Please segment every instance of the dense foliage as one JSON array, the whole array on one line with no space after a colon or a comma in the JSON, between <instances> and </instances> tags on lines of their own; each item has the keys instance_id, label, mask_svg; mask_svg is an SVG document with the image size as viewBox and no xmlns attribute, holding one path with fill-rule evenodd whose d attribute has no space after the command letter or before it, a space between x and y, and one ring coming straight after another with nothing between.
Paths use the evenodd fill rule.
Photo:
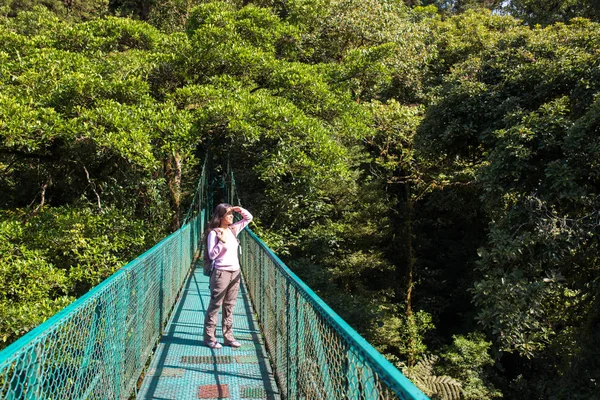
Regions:
<instances>
[{"instance_id":1,"label":"dense foliage","mask_svg":"<svg viewBox=\"0 0 600 400\"><path fill-rule=\"evenodd\" d=\"M266 0L214 2L173 0L159 3L133 0L34 1L6 0L0 2L0 315L0 340L7 345L98 283L179 225L207 150L220 162L231 161L244 205L257 216L254 228L327 302L428 394L444 398L599 398L600 290L600 197L600 28L597 1L571 0L559 2L523 1Z\"/></svg>"}]
</instances>

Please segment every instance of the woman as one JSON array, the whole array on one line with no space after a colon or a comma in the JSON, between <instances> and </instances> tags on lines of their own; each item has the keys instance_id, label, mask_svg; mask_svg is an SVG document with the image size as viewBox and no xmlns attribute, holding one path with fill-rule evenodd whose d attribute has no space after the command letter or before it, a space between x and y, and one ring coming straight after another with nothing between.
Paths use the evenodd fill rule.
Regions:
<instances>
[{"instance_id":1,"label":"woman","mask_svg":"<svg viewBox=\"0 0 600 400\"><path fill-rule=\"evenodd\" d=\"M238 234L247 226L252 219L252 215L246 210L241 207L223 203L216 206L212 219L208 225L207 248L208 257L214 261L214 267L210 279L210 287L211 299L205 315L204 330L204 344L213 349L219 349L223 346L217 342L215 335L216 326L219 309L222 305L222 328L224 340L224 344L236 348L242 345L235 339L232 331L233 311L237 298L240 282L240 267L238 255L239 243L237 239ZM234 212L241 214L243 219L233 224Z\"/></svg>"}]
</instances>

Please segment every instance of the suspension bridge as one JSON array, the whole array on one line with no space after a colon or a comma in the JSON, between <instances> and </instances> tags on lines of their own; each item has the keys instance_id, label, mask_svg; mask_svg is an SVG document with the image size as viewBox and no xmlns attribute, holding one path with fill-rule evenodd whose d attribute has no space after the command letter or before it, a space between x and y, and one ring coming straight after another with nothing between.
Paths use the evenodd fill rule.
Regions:
<instances>
[{"instance_id":1,"label":"suspension bridge","mask_svg":"<svg viewBox=\"0 0 600 400\"><path fill-rule=\"evenodd\" d=\"M213 205L205 163L193 201L181 228L123 267L95 288L0 352L0 398L9 400L118 399L318 399L428 399L416 387L342 319L305 284L247 227L240 235L243 280L234 314L234 333L242 348L210 349L202 344L203 317L209 300L208 279L202 272L201 247L205 223ZM228 201L234 198L234 178L227 192Z\"/></svg>"}]
</instances>

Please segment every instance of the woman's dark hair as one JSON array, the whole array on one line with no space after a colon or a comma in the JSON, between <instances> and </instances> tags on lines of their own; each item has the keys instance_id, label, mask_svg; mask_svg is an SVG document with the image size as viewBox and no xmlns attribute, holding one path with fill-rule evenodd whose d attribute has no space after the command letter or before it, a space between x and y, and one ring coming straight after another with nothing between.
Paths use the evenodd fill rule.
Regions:
<instances>
[{"instance_id":1,"label":"woman's dark hair","mask_svg":"<svg viewBox=\"0 0 600 400\"><path fill-rule=\"evenodd\" d=\"M220 226L221 220L227 213L228 209L232 207L230 204L225 203L221 203L216 206L211 219L208 224L208 226L203 236L203 244L204 248L203 257L205 262L209 262L208 254L208 250L207 241L209 233L216 228Z\"/></svg>"},{"instance_id":2,"label":"woman's dark hair","mask_svg":"<svg viewBox=\"0 0 600 400\"><path fill-rule=\"evenodd\" d=\"M230 204L224 203L219 203L216 207L213 213L211 220L209 221L207 230L206 235L211 231L220 226L221 220L226 214L228 210L232 207Z\"/></svg>"}]
</instances>

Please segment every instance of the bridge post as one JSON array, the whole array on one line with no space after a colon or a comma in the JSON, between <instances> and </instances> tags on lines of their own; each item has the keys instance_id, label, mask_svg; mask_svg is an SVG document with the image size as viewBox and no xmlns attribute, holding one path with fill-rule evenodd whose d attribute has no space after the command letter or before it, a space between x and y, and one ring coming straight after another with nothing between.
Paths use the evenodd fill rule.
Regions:
<instances>
[{"instance_id":1,"label":"bridge post","mask_svg":"<svg viewBox=\"0 0 600 400\"><path fill-rule=\"evenodd\" d=\"M81 385L81 383L88 370L95 349L97 345L97 335L100 313L99 301L97 298L95 301L94 313L91 325L88 329L90 333L87 338L83 357L82 358L82 362L75 383L76 385L73 392L73 398L79 398L83 397L81 393L85 391L86 388Z\"/></svg>"},{"instance_id":2,"label":"bridge post","mask_svg":"<svg viewBox=\"0 0 600 400\"><path fill-rule=\"evenodd\" d=\"M378 398L377 388L374 375L372 370L365 362L362 356L356 354L352 349L348 349L346 358L347 366L347 398L350 400L366 398Z\"/></svg>"},{"instance_id":3,"label":"bridge post","mask_svg":"<svg viewBox=\"0 0 600 400\"><path fill-rule=\"evenodd\" d=\"M272 273L272 279L275 292L274 301L274 315L273 322L275 329L276 353L276 361L279 367L287 373L287 332L281 332L288 326L287 315L285 307L287 306L287 299L283 297L285 292L285 288L283 285L283 278L280 274ZM287 391L288 382L286 378L285 389Z\"/></svg>"},{"instance_id":4,"label":"bridge post","mask_svg":"<svg viewBox=\"0 0 600 400\"><path fill-rule=\"evenodd\" d=\"M293 285L288 281L286 284L286 299L287 321L287 370L287 399L293 399L298 398L297 390L298 356L298 332L297 325L298 321L297 314L297 291L289 289ZM290 299L292 295L294 299Z\"/></svg>"},{"instance_id":5,"label":"bridge post","mask_svg":"<svg viewBox=\"0 0 600 400\"><path fill-rule=\"evenodd\" d=\"M126 323L126 317L128 309L129 299L129 294L127 288L127 282L131 275L127 273L122 275L121 283L117 285L118 288L113 305L114 311L114 337L106 339L113 341L114 364L115 368L114 386L115 398L121 398L122 386L121 377L121 373L117 373L123 370L126 334L127 330Z\"/></svg>"},{"instance_id":6,"label":"bridge post","mask_svg":"<svg viewBox=\"0 0 600 400\"><path fill-rule=\"evenodd\" d=\"M359 393L359 383L357 367L355 362L355 358L351 349L347 349L346 364L347 362L346 369L346 390L347 388L346 397L349 400L358 400L360 396Z\"/></svg>"},{"instance_id":7,"label":"bridge post","mask_svg":"<svg viewBox=\"0 0 600 400\"><path fill-rule=\"evenodd\" d=\"M298 376L297 381L302 382L302 380L307 380L309 374L306 371L305 337L304 336L305 328L304 307L303 307L305 300L297 293L297 305L296 309L297 317L297 333L296 337L297 339L296 344L297 348L296 350L298 357ZM308 394L307 388L301 386L300 389L302 395L307 396Z\"/></svg>"},{"instance_id":8,"label":"bridge post","mask_svg":"<svg viewBox=\"0 0 600 400\"><path fill-rule=\"evenodd\" d=\"M26 399L31 400L38 399L41 387L40 377L41 373L43 360L42 359L39 345L35 347L35 352L31 353L32 355L32 363L36 367L27 372L27 386Z\"/></svg>"},{"instance_id":9,"label":"bridge post","mask_svg":"<svg viewBox=\"0 0 600 400\"><path fill-rule=\"evenodd\" d=\"M259 287L268 288L267 283L268 285L268 270L264 266L264 260L265 256L261 251L259 254L259 259L261 283L260 282ZM263 326L268 327L268 311L266 305L266 296L260 296L260 303L261 313L259 314L263 316ZM268 330L265 335L268 339Z\"/></svg>"},{"instance_id":10,"label":"bridge post","mask_svg":"<svg viewBox=\"0 0 600 400\"><path fill-rule=\"evenodd\" d=\"M319 378L322 379L323 385L323 390L327 398L335 393L330 374L328 361L325 352L326 348L320 330L315 326L311 326L310 333L312 337L314 350L316 358L317 369L320 373ZM318 321L321 316L313 311L311 318L312 321Z\"/></svg>"}]
</instances>

